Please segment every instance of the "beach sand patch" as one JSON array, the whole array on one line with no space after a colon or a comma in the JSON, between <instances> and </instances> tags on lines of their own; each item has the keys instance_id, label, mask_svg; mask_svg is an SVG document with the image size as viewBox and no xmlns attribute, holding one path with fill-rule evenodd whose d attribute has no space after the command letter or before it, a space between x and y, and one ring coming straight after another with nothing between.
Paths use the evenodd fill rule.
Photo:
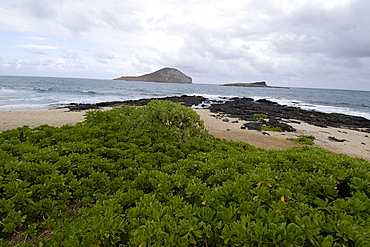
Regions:
<instances>
[{"instance_id":1,"label":"beach sand patch","mask_svg":"<svg viewBox=\"0 0 370 247\"><path fill-rule=\"evenodd\" d=\"M242 121L225 115L230 121L224 122L221 117L216 118L212 116L213 114L207 109L195 109L205 123L205 126L209 133L216 137L234 141L242 141L257 147L268 149L274 149L278 150L287 149L300 145L287 140L287 138L296 138L301 135L309 136L311 135L315 137L314 146L320 147L336 153L346 154L353 157L363 158L370 161L370 154L369 149L370 143L368 134L364 132L353 130L330 127L325 128L312 125L299 121L301 123L294 123L295 120L282 119L290 124L296 131L294 132L279 132L267 131L268 135L258 131L241 129L239 128L247 121ZM347 141L339 142L331 141L328 137L334 137L339 140L345 140ZM238 123L231 123L238 120ZM226 131L228 129L231 131Z\"/></svg>"},{"instance_id":2,"label":"beach sand patch","mask_svg":"<svg viewBox=\"0 0 370 247\"><path fill-rule=\"evenodd\" d=\"M281 150L293 148L300 145L285 139L288 138L295 138L300 135L311 135L315 137L315 146L327 149L333 152L346 154L352 157L357 157L366 159L370 161L370 141L369 134L364 132L346 129L330 127L325 128L311 125L304 122L296 123L286 119L296 130L295 132L286 132L260 131L241 129L241 126L247 122L225 116L216 118L208 109L194 109L200 116L204 123L207 130L216 137L228 140L245 142L249 144L260 148ZM67 108L63 109L36 111L0 111L0 131L8 130L27 125L33 128L45 124L57 127L60 127L67 124L72 125L84 120L85 111L69 111ZM336 142L329 139L330 136L340 140L341 139L347 140L343 142ZM222 120L228 118L227 122Z\"/></svg>"}]
</instances>

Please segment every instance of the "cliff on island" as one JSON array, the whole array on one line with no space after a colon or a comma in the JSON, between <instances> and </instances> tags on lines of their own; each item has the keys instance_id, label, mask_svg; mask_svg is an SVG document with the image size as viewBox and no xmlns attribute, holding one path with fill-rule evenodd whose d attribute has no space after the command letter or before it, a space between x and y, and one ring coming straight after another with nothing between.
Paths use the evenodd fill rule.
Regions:
<instances>
[{"instance_id":1,"label":"cliff on island","mask_svg":"<svg viewBox=\"0 0 370 247\"><path fill-rule=\"evenodd\" d=\"M246 83L232 83L221 85L224 86L232 86L249 87L260 87L277 88L288 88L286 87L280 87L272 86L268 86L265 81L260 81L262 82Z\"/></svg>"},{"instance_id":2,"label":"cliff on island","mask_svg":"<svg viewBox=\"0 0 370 247\"><path fill-rule=\"evenodd\" d=\"M166 67L152 73L147 74L140 76L124 76L114 79L114 80L135 81L159 82L172 83L184 83L191 84L192 82L192 78L186 75L180 71L174 68L170 68Z\"/></svg>"}]
</instances>

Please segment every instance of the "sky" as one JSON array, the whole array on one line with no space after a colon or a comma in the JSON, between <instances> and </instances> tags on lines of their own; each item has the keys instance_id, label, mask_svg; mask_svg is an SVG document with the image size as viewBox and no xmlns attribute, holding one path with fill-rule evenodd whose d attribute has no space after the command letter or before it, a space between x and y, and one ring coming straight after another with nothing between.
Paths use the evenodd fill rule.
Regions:
<instances>
[{"instance_id":1,"label":"sky","mask_svg":"<svg viewBox=\"0 0 370 247\"><path fill-rule=\"evenodd\" d=\"M153 72L164 67L176 68L193 78L193 83L209 83L220 84L234 82L245 82L266 81L268 85L276 86L370 90L370 0L201 0L183 0L179 1L167 0L57 0L1 0L0 5L0 75L44 76L110 79L122 76L135 76Z\"/></svg>"}]
</instances>

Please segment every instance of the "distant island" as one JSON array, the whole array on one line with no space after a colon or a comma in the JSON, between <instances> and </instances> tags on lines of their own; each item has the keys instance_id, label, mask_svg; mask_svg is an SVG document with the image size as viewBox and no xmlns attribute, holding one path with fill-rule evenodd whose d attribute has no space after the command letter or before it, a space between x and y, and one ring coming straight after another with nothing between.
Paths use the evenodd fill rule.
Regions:
<instances>
[{"instance_id":1,"label":"distant island","mask_svg":"<svg viewBox=\"0 0 370 247\"><path fill-rule=\"evenodd\" d=\"M230 83L222 85L223 86L231 86L248 87L260 87L277 88L288 88L286 87L280 87L272 86L268 86L265 81L260 81L262 82L246 83Z\"/></svg>"},{"instance_id":2,"label":"distant island","mask_svg":"<svg viewBox=\"0 0 370 247\"><path fill-rule=\"evenodd\" d=\"M180 71L178 69L166 67L152 73L147 74L139 76L123 76L112 80L136 81L156 82L175 83L184 83L191 84L192 82L192 78L186 75Z\"/></svg>"}]
</instances>

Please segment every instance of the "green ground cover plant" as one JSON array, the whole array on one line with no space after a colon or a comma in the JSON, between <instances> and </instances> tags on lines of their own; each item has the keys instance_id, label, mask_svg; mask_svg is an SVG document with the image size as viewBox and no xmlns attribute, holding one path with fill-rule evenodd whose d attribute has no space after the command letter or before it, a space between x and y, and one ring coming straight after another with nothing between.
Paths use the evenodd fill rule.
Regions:
<instances>
[{"instance_id":1,"label":"green ground cover plant","mask_svg":"<svg viewBox=\"0 0 370 247\"><path fill-rule=\"evenodd\" d=\"M260 128L264 131L282 132L284 132L281 127L274 127L265 125Z\"/></svg>"},{"instance_id":2,"label":"green ground cover plant","mask_svg":"<svg viewBox=\"0 0 370 247\"><path fill-rule=\"evenodd\" d=\"M86 114L86 120L73 126L68 125L58 128L45 125L35 128L24 127L0 133L0 246L240 246L370 246L370 163L363 159L353 158L314 147L304 146L282 151L260 149L247 144L214 138L206 132L199 117L192 109L167 101L154 100L144 107L121 106L108 111L91 111Z\"/></svg>"},{"instance_id":3,"label":"green ground cover plant","mask_svg":"<svg viewBox=\"0 0 370 247\"><path fill-rule=\"evenodd\" d=\"M314 145L315 143L314 144L315 137L311 135L300 135L296 138L287 138L287 140L289 140L295 143L301 144L304 145Z\"/></svg>"},{"instance_id":4,"label":"green ground cover plant","mask_svg":"<svg viewBox=\"0 0 370 247\"><path fill-rule=\"evenodd\" d=\"M268 115L264 114L253 114L253 116L255 119L264 120L262 119L267 119L268 117Z\"/></svg>"}]
</instances>

